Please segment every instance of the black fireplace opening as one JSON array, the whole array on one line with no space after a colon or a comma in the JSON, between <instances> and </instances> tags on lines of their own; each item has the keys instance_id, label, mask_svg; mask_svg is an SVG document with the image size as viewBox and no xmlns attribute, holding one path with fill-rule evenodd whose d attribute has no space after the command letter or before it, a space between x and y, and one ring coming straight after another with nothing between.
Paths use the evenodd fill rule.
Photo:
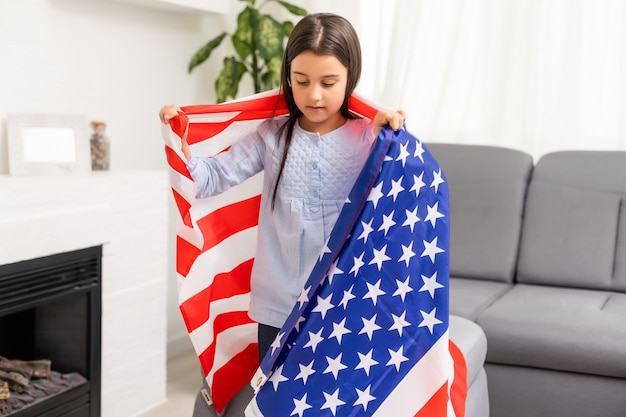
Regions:
<instances>
[{"instance_id":1,"label":"black fireplace opening","mask_svg":"<svg viewBox=\"0 0 626 417\"><path fill-rule=\"evenodd\" d=\"M0 399L0 417L100 417L101 385L101 271L102 245L0 266L0 357L19 362L49 360L53 378L38 383L51 385L62 380L64 388L54 387L52 394L42 394L40 389L29 387L22 393L10 392L10 399Z\"/></svg>"}]
</instances>

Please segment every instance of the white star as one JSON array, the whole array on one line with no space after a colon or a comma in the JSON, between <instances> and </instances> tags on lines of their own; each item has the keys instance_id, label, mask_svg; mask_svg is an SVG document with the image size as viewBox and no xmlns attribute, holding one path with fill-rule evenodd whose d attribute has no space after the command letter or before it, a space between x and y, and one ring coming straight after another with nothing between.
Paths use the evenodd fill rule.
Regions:
<instances>
[{"instance_id":1,"label":"white star","mask_svg":"<svg viewBox=\"0 0 626 417\"><path fill-rule=\"evenodd\" d=\"M296 414L300 417L302 417L303 412L307 409L311 408L311 405L310 405L306 403L307 394L306 392L300 400L293 398L294 404L294 409L290 415L292 415L291 416Z\"/></svg>"},{"instance_id":2,"label":"white star","mask_svg":"<svg viewBox=\"0 0 626 417\"><path fill-rule=\"evenodd\" d=\"M319 258L320 262L321 261L324 255L328 253L332 253L332 252L328 246L328 245L330 238L330 236L325 243L323 248L322 249Z\"/></svg>"},{"instance_id":3,"label":"white star","mask_svg":"<svg viewBox=\"0 0 626 417\"><path fill-rule=\"evenodd\" d=\"M369 195L367 199L367 201L372 201L375 209L377 206L378 202L383 196L382 189L383 183L382 180L379 184L372 188Z\"/></svg>"},{"instance_id":4,"label":"white star","mask_svg":"<svg viewBox=\"0 0 626 417\"><path fill-rule=\"evenodd\" d=\"M324 319L326 314L330 309L334 307L334 306L330 301L332 294L329 294L325 299L320 296L317 297L317 303L315 307L313 308L312 312L318 312L322 315L322 319Z\"/></svg>"},{"instance_id":5,"label":"white star","mask_svg":"<svg viewBox=\"0 0 626 417\"><path fill-rule=\"evenodd\" d=\"M417 326L420 327L428 327L429 330L432 335L433 333L433 329L435 325L440 324L443 322L441 321L435 317L436 311L436 307L434 307L432 311L429 313L425 313L424 311L420 310L421 315L422 313L423 321Z\"/></svg>"},{"instance_id":6,"label":"white star","mask_svg":"<svg viewBox=\"0 0 626 417\"><path fill-rule=\"evenodd\" d=\"M322 410L327 408L331 410L334 417L336 414L337 407L346 403L339 399L338 396L339 389L338 387L332 395L325 392L323 392L325 398L325 402L320 409Z\"/></svg>"},{"instance_id":7,"label":"white star","mask_svg":"<svg viewBox=\"0 0 626 417\"><path fill-rule=\"evenodd\" d=\"M437 272L435 271L431 277L429 277L422 275L421 276L423 280L424 284L419 290L419 292L428 291L433 299L434 299L434 294L436 289L445 287L436 281L437 279Z\"/></svg>"},{"instance_id":8,"label":"white star","mask_svg":"<svg viewBox=\"0 0 626 417\"><path fill-rule=\"evenodd\" d=\"M395 367L398 372L401 365L401 363L408 360L409 359L404 356L403 355L403 346L399 346L401 347L396 351L391 350L393 349L388 349L388 351L390 355L390 359L387 363L386 366L394 365Z\"/></svg>"},{"instance_id":9,"label":"white star","mask_svg":"<svg viewBox=\"0 0 626 417\"><path fill-rule=\"evenodd\" d=\"M336 380L337 380L339 371L347 368L347 366L341 363L342 355L342 353L338 353L340 354L335 358L334 359L327 356L326 359L328 363L328 367L324 370L323 374L332 373Z\"/></svg>"},{"instance_id":10,"label":"white star","mask_svg":"<svg viewBox=\"0 0 626 417\"><path fill-rule=\"evenodd\" d=\"M315 373L316 372L313 367L314 360L312 360L309 364L305 366L301 364L299 364L300 371L293 380L301 379L303 380L303 384L306 385L309 376ZM281 367L282 369L282 364Z\"/></svg>"},{"instance_id":11,"label":"white star","mask_svg":"<svg viewBox=\"0 0 626 417\"><path fill-rule=\"evenodd\" d=\"M433 171L433 175L434 177L432 182L430 186L431 187L435 188L435 193L439 192L438 191L438 188L440 184L444 183L442 176L441 168L440 167L438 172Z\"/></svg>"},{"instance_id":12,"label":"white star","mask_svg":"<svg viewBox=\"0 0 626 417\"><path fill-rule=\"evenodd\" d=\"M417 215L417 213L418 207L416 206L413 211L405 210L406 218L405 222L401 225L404 226L410 226L411 232L413 232L415 223L419 222L421 220L420 219Z\"/></svg>"},{"instance_id":13,"label":"white star","mask_svg":"<svg viewBox=\"0 0 626 417\"><path fill-rule=\"evenodd\" d=\"M368 265L376 264L378 268L378 271L380 271L382 267L382 263L385 261L391 260L391 258L386 255L386 253L387 245L384 246L379 250L375 248L373 249L374 255L373 259L370 261Z\"/></svg>"},{"instance_id":14,"label":"white star","mask_svg":"<svg viewBox=\"0 0 626 417\"><path fill-rule=\"evenodd\" d=\"M280 382L283 382L288 380L288 378L287 378L282 375L283 365L280 365L274 372L269 379L269 380L273 385L275 391L277 391L277 388Z\"/></svg>"},{"instance_id":15,"label":"white star","mask_svg":"<svg viewBox=\"0 0 626 417\"><path fill-rule=\"evenodd\" d=\"M333 264L330 271L329 270L328 277L329 283L332 284L333 279L335 275L339 275L345 272L338 268L337 263L338 265L338 258Z\"/></svg>"},{"instance_id":16,"label":"white star","mask_svg":"<svg viewBox=\"0 0 626 417\"><path fill-rule=\"evenodd\" d=\"M419 197L419 193L421 189L425 184L423 181L423 173L424 175L423 171L419 176L419 177L414 175L413 177L414 179L414 183L410 191L414 191L417 198L418 195Z\"/></svg>"},{"instance_id":17,"label":"white star","mask_svg":"<svg viewBox=\"0 0 626 417\"><path fill-rule=\"evenodd\" d=\"M395 210L388 215L383 215L383 221L381 225L378 230L379 231L384 230L384 235L386 236L390 228L396 224L397 223L393 220L393 216L395 212Z\"/></svg>"},{"instance_id":18,"label":"white star","mask_svg":"<svg viewBox=\"0 0 626 417\"><path fill-rule=\"evenodd\" d=\"M389 331L393 330L397 330L399 334L400 338L402 336L402 332L404 327L407 327L411 324L405 320L406 312L407 311L404 311L401 316L396 316L396 315L392 313L392 316L394 323L389 329Z\"/></svg>"},{"instance_id":19,"label":"white star","mask_svg":"<svg viewBox=\"0 0 626 417\"><path fill-rule=\"evenodd\" d=\"M278 334L272 343L270 347L271 347L271 354L273 354L274 353L276 349L280 348L280 341L285 334L285 332L283 332Z\"/></svg>"},{"instance_id":20,"label":"white star","mask_svg":"<svg viewBox=\"0 0 626 417\"><path fill-rule=\"evenodd\" d=\"M401 160L402 162L402 166L404 167L406 162L406 158L410 155L408 151L408 142L402 145L401 146L400 153L398 157L397 156L396 161Z\"/></svg>"},{"instance_id":21,"label":"white star","mask_svg":"<svg viewBox=\"0 0 626 417\"><path fill-rule=\"evenodd\" d=\"M438 202L439 204L438 200L431 208L431 206L427 206L428 213L425 219L425 221L430 221L433 228L435 226L436 221L438 218L442 218L446 216L438 211Z\"/></svg>"},{"instance_id":22,"label":"white star","mask_svg":"<svg viewBox=\"0 0 626 417\"><path fill-rule=\"evenodd\" d=\"M353 284L347 291L345 289L344 292L343 297L339 305L342 305L345 311L346 308L347 310L347 303L352 299L356 298L352 293L353 288Z\"/></svg>"},{"instance_id":23,"label":"white star","mask_svg":"<svg viewBox=\"0 0 626 417\"><path fill-rule=\"evenodd\" d=\"M399 258L398 262L406 261L405 262L406 267L408 267L411 258L417 254L412 250L413 242L412 240L410 244L408 247L403 245L401 245L403 253L401 257Z\"/></svg>"},{"instance_id":24,"label":"white star","mask_svg":"<svg viewBox=\"0 0 626 417\"><path fill-rule=\"evenodd\" d=\"M371 227L373 220L372 218L369 223L366 223L362 221L361 224L362 225L364 230L361 234L358 239L363 239L363 242L366 243L370 233L373 231L373 228Z\"/></svg>"},{"instance_id":25,"label":"white star","mask_svg":"<svg viewBox=\"0 0 626 417\"><path fill-rule=\"evenodd\" d=\"M403 179L402 175L397 181L393 180L392 181L392 187L390 191L388 192L387 196L393 196L393 202L395 202L397 197L399 193L405 190L401 183Z\"/></svg>"},{"instance_id":26,"label":"white star","mask_svg":"<svg viewBox=\"0 0 626 417\"><path fill-rule=\"evenodd\" d=\"M370 385L363 391L362 391L357 388L356 390L358 398L353 405L355 406L358 405L362 405L364 409L365 412L366 410L369 402L377 398L370 395L370 391L371 385Z\"/></svg>"},{"instance_id":27,"label":"white star","mask_svg":"<svg viewBox=\"0 0 626 417\"><path fill-rule=\"evenodd\" d=\"M381 281L380 279L375 285L371 285L370 283L366 283L368 288L368 292L363 296L363 299L370 298L375 306L377 302L377 297L386 294L383 290L380 289L380 285Z\"/></svg>"},{"instance_id":28,"label":"white star","mask_svg":"<svg viewBox=\"0 0 626 417\"><path fill-rule=\"evenodd\" d=\"M372 348L366 355L364 355L359 352L357 352L358 355L360 360L359 364L355 367L355 371L357 369L364 369L365 373L369 376L369 372L371 367L378 364L378 362L374 360L373 360L372 356L373 352Z\"/></svg>"},{"instance_id":29,"label":"white star","mask_svg":"<svg viewBox=\"0 0 626 417\"><path fill-rule=\"evenodd\" d=\"M423 164L424 160L422 155L426 152L425 151L423 148L423 145L420 140L416 141L416 148L413 156L415 157L419 157Z\"/></svg>"},{"instance_id":30,"label":"white star","mask_svg":"<svg viewBox=\"0 0 626 417\"><path fill-rule=\"evenodd\" d=\"M333 323L333 330L329 337L328 336L329 339L333 337L337 339L338 343L341 344L342 339L343 335L350 333L351 333L351 331L345 327L346 318L344 317L342 321L339 323Z\"/></svg>"},{"instance_id":31,"label":"white star","mask_svg":"<svg viewBox=\"0 0 626 417\"><path fill-rule=\"evenodd\" d=\"M311 288L310 285L309 287L305 289L303 288L302 292L301 292L299 297L297 301L300 305L297 307L300 308L306 303L309 301L308 294L308 293Z\"/></svg>"},{"instance_id":32,"label":"white star","mask_svg":"<svg viewBox=\"0 0 626 417\"><path fill-rule=\"evenodd\" d=\"M353 266L349 272L350 273L354 273L354 278L357 275L360 269L364 264L363 259L364 253L363 253L358 257L360 258L353 257L354 262Z\"/></svg>"},{"instance_id":33,"label":"white star","mask_svg":"<svg viewBox=\"0 0 626 417\"><path fill-rule=\"evenodd\" d=\"M405 281L396 280L397 285L398 289L394 292L393 296L400 295L402 299L403 303L404 302L406 294L413 291L413 288L409 285L409 281L410 277L407 277Z\"/></svg>"},{"instance_id":34,"label":"white star","mask_svg":"<svg viewBox=\"0 0 626 417\"><path fill-rule=\"evenodd\" d=\"M445 252L444 250L438 247L437 248L437 243L438 237L435 237L432 242L423 241L425 249L424 250L421 255L421 257L428 256L432 260L430 261L434 263L434 259L436 254L440 253Z\"/></svg>"},{"instance_id":35,"label":"white star","mask_svg":"<svg viewBox=\"0 0 626 417\"><path fill-rule=\"evenodd\" d=\"M308 332L309 336L309 341L303 346L304 348L309 347L311 347L314 353L316 349L318 344L324 340L322 336L321 335L323 328L316 333L310 332L311 331Z\"/></svg>"},{"instance_id":36,"label":"white star","mask_svg":"<svg viewBox=\"0 0 626 417\"><path fill-rule=\"evenodd\" d=\"M360 334L366 333L367 334L370 341L372 340L373 332L382 328L375 323L377 315L375 313L372 318L368 320L363 317L362 318L363 323L363 327L359 333Z\"/></svg>"}]
</instances>

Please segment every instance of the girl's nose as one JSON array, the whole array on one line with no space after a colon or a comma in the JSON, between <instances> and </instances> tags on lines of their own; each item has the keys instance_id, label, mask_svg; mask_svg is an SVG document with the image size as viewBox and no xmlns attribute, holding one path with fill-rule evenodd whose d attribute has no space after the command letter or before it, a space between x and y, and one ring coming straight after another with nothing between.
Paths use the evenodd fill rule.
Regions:
<instances>
[{"instance_id":1,"label":"girl's nose","mask_svg":"<svg viewBox=\"0 0 626 417\"><path fill-rule=\"evenodd\" d=\"M309 96L310 100L314 101L318 101L321 100L322 96L322 90L321 86L317 85L312 85L310 89L309 90Z\"/></svg>"}]
</instances>

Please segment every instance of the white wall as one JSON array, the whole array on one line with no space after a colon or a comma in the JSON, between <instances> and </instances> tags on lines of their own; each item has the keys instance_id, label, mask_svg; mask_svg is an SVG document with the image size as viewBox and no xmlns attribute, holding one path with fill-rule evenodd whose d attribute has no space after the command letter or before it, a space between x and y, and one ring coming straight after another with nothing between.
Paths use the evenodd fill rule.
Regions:
<instances>
[{"instance_id":1,"label":"white wall","mask_svg":"<svg viewBox=\"0 0 626 417\"><path fill-rule=\"evenodd\" d=\"M0 117L2 128L0 174L8 174L5 117L7 113L68 113L84 115L87 120L99 119L107 122L107 133L111 141L112 169L142 169L165 168L160 136L160 127L157 115L161 105L169 102L184 103L213 101L213 90L209 66L188 76L186 69L190 57L212 33L221 30L221 16L195 13L175 13L108 0L22 0L0 2L0 50L3 54L0 69Z\"/></svg>"},{"instance_id":2,"label":"white wall","mask_svg":"<svg viewBox=\"0 0 626 417\"><path fill-rule=\"evenodd\" d=\"M185 104L214 102L213 81L218 70L207 64L188 74L187 65L192 55L206 41L221 31L230 19L226 16L194 12L174 12L109 0L2 0L0 4L0 49L2 60L0 67L0 175L8 175L8 156L6 122L7 113L64 113L84 115L86 120L105 120L111 144L111 171L166 169L157 110L165 103ZM181 349L189 347L176 302L175 274L170 271L167 310L168 340L177 341L176 348ZM170 242L170 259L173 258L173 242ZM11 198L4 194L0 198Z\"/></svg>"}]
</instances>

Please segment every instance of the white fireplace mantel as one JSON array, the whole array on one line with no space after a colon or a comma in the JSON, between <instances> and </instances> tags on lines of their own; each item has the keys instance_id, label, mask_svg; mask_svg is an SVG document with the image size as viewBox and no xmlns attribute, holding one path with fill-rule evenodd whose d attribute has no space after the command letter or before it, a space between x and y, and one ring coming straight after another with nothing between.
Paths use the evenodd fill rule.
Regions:
<instances>
[{"instance_id":1,"label":"white fireplace mantel","mask_svg":"<svg viewBox=\"0 0 626 417\"><path fill-rule=\"evenodd\" d=\"M120 173L108 172L51 177L20 177L0 176L0 265L103 244L102 278L103 282L102 310L102 417L130 417L148 409L166 399L166 298L168 270L167 228L169 190L166 171L137 171Z\"/></svg>"}]
</instances>

